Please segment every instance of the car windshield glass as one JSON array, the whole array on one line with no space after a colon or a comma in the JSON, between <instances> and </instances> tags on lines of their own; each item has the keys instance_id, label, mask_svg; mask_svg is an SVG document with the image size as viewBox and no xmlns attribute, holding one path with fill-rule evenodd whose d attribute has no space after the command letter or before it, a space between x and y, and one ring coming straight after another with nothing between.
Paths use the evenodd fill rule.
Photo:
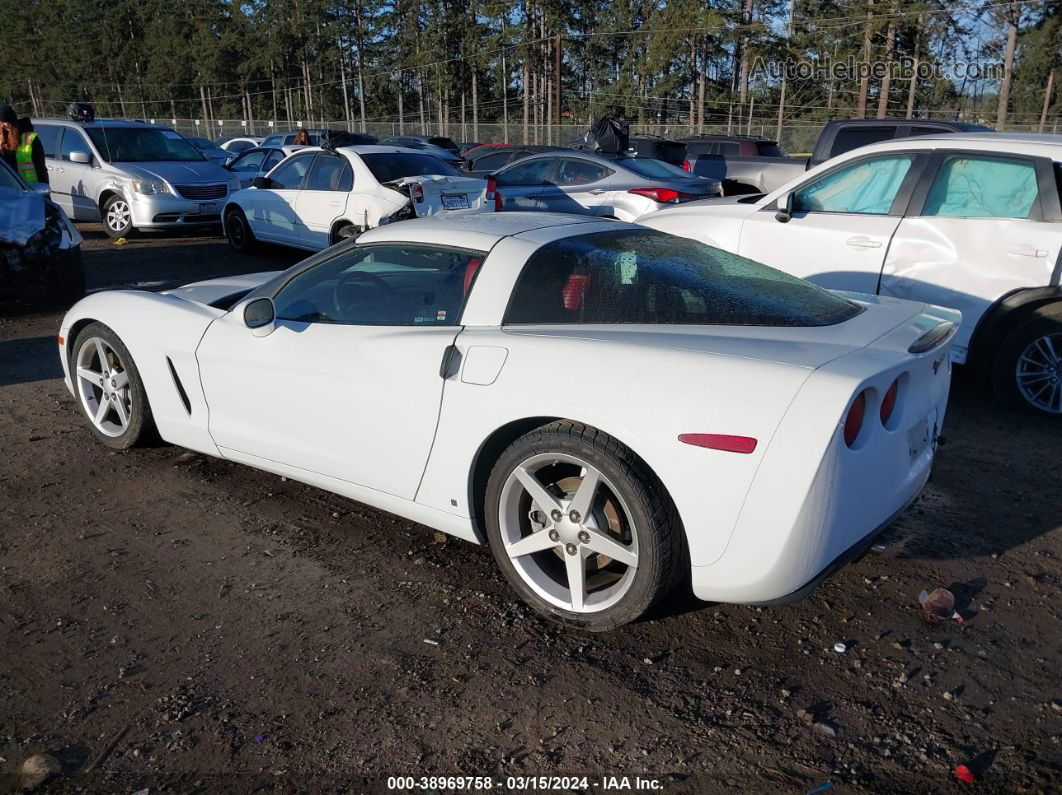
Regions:
<instances>
[{"instance_id":1,"label":"car windshield glass","mask_svg":"<svg viewBox=\"0 0 1062 795\"><path fill-rule=\"evenodd\" d=\"M155 128L125 127L95 127L87 130L91 139L105 161L114 162L203 161L203 156L196 148L175 131Z\"/></svg>"},{"instance_id":2,"label":"car windshield glass","mask_svg":"<svg viewBox=\"0 0 1062 795\"><path fill-rule=\"evenodd\" d=\"M192 143L197 148L201 150L216 150L222 148L212 141L203 137L189 137L185 139Z\"/></svg>"},{"instance_id":3,"label":"car windshield glass","mask_svg":"<svg viewBox=\"0 0 1062 795\"><path fill-rule=\"evenodd\" d=\"M625 168L643 177L658 179L670 179L677 178L690 179L692 175L682 169L659 160L638 158L626 158L617 162Z\"/></svg>"},{"instance_id":4,"label":"car windshield glass","mask_svg":"<svg viewBox=\"0 0 1062 795\"><path fill-rule=\"evenodd\" d=\"M797 327L833 325L848 320L862 311L859 305L800 279L748 259L687 239L647 229L620 229L568 237L543 246L531 256L520 275L505 316L505 324L665 324L775 326Z\"/></svg>"},{"instance_id":5,"label":"car windshield glass","mask_svg":"<svg viewBox=\"0 0 1062 795\"><path fill-rule=\"evenodd\" d=\"M16 190L23 190L24 188L15 176L6 166L0 165L0 188L4 188Z\"/></svg>"},{"instance_id":6,"label":"car windshield glass","mask_svg":"<svg viewBox=\"0 0 1062 795\"><path fill-rule=\"evenodd\" d=\"M451 176L461 176L460 172L437 158L427 154L390 153L361 154L362 159L378 182L385 183L406 177L434 175Z\"/></svg>"}]
</instances>

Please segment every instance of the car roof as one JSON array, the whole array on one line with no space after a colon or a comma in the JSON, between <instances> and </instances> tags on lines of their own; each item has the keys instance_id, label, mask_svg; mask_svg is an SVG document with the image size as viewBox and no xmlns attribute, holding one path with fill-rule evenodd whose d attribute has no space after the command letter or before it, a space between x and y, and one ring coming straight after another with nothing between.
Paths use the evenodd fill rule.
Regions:
<instances>
[{"instance_id":1,"label":"car roof","mask_svg":"<svg viewBox=\"0 0 1062 795\"><path fill-rule=\"evenodd\" d=\"M399 153L423 155L428 154L423 150L414 149L397 145L379 144L364 144L360 145L355 145L336 147L335 151L340 152L347 152L360 155L363 154L386 153Z\"/></svg>"},{"instance_id":2,"label":"car roof","mask_svg":"<svg viewBox=\"0 0 1062 795\"><path fill-rule=\"evenodd\" d=\"M957 132L907 137L879 142L855 149L827 162L839 161L841 157L847 160L853 155L857 156L872 151L882 151L920 149L956 149L995 152L1017 155L1038 155L1062 161L1062 135L1008 132Z\"/></svg>"},{"instance_id":3,"label":"car roof","mask_svg":"<svg viewBox=\"0 0 1062 795\"><path fill-rule=\"evenodd\" d=\"M112 119L96 119L91 122L81 122L67 118L49 117L31 118L31 123L59 124L67 126L86 128L121 127L163 129L170 129L169 127L140 120Z\"/></svg>"},{"instance_id":4,"label":"car roof","mask_svg":"<svg viewBox=\"0 0 1062 795\"><path fill-rule=\"evenodd\" d=\"M380 226L362 233L358 239L358 243L391 242L421 242L440 243L443 237L448 245L482 251L488 251L501 239L546 228L589 224L598 225L603 223L602 218L564 213L536 212L506 212L453 215L435 215Z\"/></svg>"}]
</instances>

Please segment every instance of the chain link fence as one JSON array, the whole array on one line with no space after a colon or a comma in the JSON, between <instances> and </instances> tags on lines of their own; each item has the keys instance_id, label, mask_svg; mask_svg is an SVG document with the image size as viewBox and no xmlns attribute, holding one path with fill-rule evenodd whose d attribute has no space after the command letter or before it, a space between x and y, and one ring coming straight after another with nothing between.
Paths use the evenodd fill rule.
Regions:
<instances>
[{"instance_id":1,"label":"chain link fence","mask_svg":"<svg viewBox=\"0 0 1062 795\"><path fill-rule=\"evenodd\" d=\"M439 124L437 120L420 123L419 118L414 117L400 124L396 121L367 121L363 128L359 121L348 122L344 120L301 122L227 119L219 120L156 118L148 121L172 127L184 135L197 135L215 139L244 136L263 137L276 133L287 133L302 126L308 129L327 128L339 130L363 131L382 139L401 134L426 135L445 135L458 142L497 143L521 143L566 146L581 140L589 125L572 123L551 125L529 123L526 130L521 120L507 124L480 122L477 127L469 120ZM702 131L706 134L726 134L754 136L777 141L784 152L791 154L807 154L813 149L823 122L802 120L784 121L779 130L777 118L763 117L725 123L705 124ZM669 124L631 125L631 134L646 134L675 139L684 138L697 133L696 129L689 124ZM1016 132L1038 132L1038 123L1010 123L1006 130ZM1061 116L1055 115L1047 123L1044 132L1057 134L1062 126ZM994 120L986 118L969 118L964 120L992 127Z\"/></svg>"}]
</instances>

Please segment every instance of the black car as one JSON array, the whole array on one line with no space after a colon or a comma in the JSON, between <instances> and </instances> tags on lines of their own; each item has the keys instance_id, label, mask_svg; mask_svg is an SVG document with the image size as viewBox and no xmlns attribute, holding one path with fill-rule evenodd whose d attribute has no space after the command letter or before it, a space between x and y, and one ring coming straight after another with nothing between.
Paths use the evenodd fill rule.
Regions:
<instances>
[{"instance_id":1,"label":"black car","mask_svg":"<svg viewBox=\"0 0 1062 795\"><path fill-rule=\"evenodd\" d=\"M460 146L448 137L444 136L412 135L400 135L387 138L380 141L381 144L417 148L417 144L422 145L430 145L440 147L447 150L455 155L460 155L461 151Z\"/></svg>"},{"instance_id":2,"label":"black car","mask_svg":"<svg viewBox=\"0 0 1062 795\"><path fill-rule=\"evenodd\" d=\"M39 185L31 188L4 161L0 161L0 304L23 303L51 306L69 306L85 294L85 274L80 245L83 239L61 208L48 197L47 186Z\"/></svg>"}]
</instances>

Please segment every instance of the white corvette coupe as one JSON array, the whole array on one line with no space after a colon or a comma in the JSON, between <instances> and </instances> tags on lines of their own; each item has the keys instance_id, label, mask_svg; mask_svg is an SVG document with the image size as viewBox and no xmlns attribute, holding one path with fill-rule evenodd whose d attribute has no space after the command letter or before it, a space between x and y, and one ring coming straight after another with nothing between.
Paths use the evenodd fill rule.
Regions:
<instances>
[{"instance_id":1,"label":"white corvette coupe","mask_svg":"<svg viewBox=\"0 0 1062 795\"><path fill-rule=\"evenodd\" d=\"M949 392L949 347L960 317L953 311L897 299L832 293L739 256L643 227L571 215L509 213L431 218L388 224L318 254L286 271L200 282L163 294L132 291L99 292L77 303L62 321L58 342L68 385L96 438L108 446L127 449L156 432L165 441L303 481L489 547L509 582L536 610L571 625L602 631L635 619L685 575L704 600L767 604L795 599L860 551L918 494L929 474Z\"/></svg>"}]
</instances>

